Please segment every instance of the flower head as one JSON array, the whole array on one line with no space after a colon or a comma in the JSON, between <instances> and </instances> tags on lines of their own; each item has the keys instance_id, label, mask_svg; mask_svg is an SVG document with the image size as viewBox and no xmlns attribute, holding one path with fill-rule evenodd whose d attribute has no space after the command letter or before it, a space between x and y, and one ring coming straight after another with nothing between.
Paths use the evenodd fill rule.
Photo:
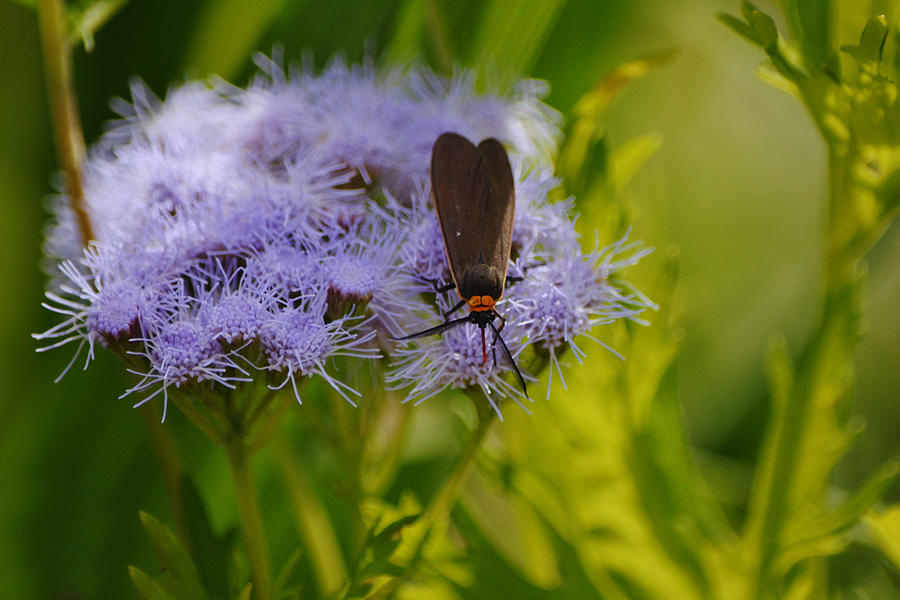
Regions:
<instances>
[{"instance_id":1,"label":"flower head","mask_svg":"<svg viewBox=\"0 0 900 600\"><path fill-rule=\"evenodd\" d=\"M557 184L550 160L559 136L557 115L540 101L545 85L524 81L508 95L476 94L473 73L461 72L447 80L423 68L386 69L334 61L320 73L297 69L285 72L277 59L257 58L261 73L244 89L222 84L186 83L159 100L140 82L132 83L132 101L114 103L121 117L91 151L84 172L86 205L96 237L85 251L69 207L57 198L46 247L55 265L46 307L62 315L62 323L37 336L52 348L75 342L91 359L96 342L128 357L141 380L125 393L144 395L138 403L196 385L231 388L257 378L278 389L289 382L299 402L303 378L319 376L350 402L357 395L337 369L358 360L394 355L386 379L391 387L409 389L409 399L422 400L448 388L481 388L499 411L498 397L519 397L518 387L505 381L512 362L531 345L556 353L565 346L581 356L574 340L596 324L636 316L651 303L609 274L637 259L644 252L619 241L613 248L582 256L567 201L548 200ZM507 321L498 339L499 322L483 328L468 322L412 344L389 343L389 339L442 320L457 301L455 293L435 296L435 288L451 281L441 233L430 199L429 168L433 140L447 130L478 140L492 136L505 144L515 166L517 202L509 273L523 280L508 286L496 309Z\"/></svg>"}]
</instances>

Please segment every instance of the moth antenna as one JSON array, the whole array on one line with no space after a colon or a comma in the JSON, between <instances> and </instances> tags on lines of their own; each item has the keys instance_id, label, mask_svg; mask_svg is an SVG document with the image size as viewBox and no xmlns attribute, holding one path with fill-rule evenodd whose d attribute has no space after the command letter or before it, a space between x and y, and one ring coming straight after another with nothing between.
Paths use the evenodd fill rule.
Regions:
<instances>
[{"instance_id":1,"label":"moth antenna","mask_svg":"<svg viewBox=\"0 0 900 600\"><path fill-rule=\"evenodd\" d=\"M392 340L397 341L402 341L439 334L452 327L472 320L471 316L465 316L451 321L447 321L437 326L409 335L401 337L391 337Z\"/></svg>"}]
</instances>

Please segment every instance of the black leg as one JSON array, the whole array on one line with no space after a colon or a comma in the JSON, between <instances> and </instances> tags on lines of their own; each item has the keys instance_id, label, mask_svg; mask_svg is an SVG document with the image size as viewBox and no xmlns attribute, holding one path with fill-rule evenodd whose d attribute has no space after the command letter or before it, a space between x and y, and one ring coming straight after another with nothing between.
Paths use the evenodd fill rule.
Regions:
<instances>
[{"instance_id":1,"label":"black leg","mask_svg":"<svg viewBox=\"0 0 900 600\"><path fill-rule=\"evenodd\" d=\"M524 278L524 274L530 269L539 266L543 266L547 263L539 262L526 265L521 268L522 275L516 276L507 275L505 283L505 287L507 287L512 283L521 282Z\"/></svg>"},{"instance_id":2,"label":"black leg","mask_svg":"<svg viewBox=\"0 0 900 600\"><path fill-rule=\"evenodd\" d=\"M505 318L496 311L493 311L494 315L495 316L500 320L501 324L497 331L498 334L502 331L505 326L506 321Z\"/></svg>"},{"instance_id":3,"label":"black leg","mask_svg":"<svg viewBox=\"0 0 900 600\"><path fill-rule=\"evenodd\" d=\"M492 353L493 363L496 368L497 363L496 358L496 341L499 336L499 334L503 329L505 325L506 321L496 310L492 310L493 316L499 319L501 323L500 328L492 328L495 332L495 338L492 344Z\"/></svg>"},{"instance_id":4,"label":"black leg","mask_svg":"<svg viewBox=\"0 0 900 600\"><path fill-rule=\"evenodd\" d=\"M398 338L390 338L398 341L402 341L411 339L440 334L453 327L468 322L473 322L470 314L466 316L451 321L447 321L437 326L406 336Z\"/></svg>"},{"instance_id":5,"label":"black leg","mask_svg":"<svg viewBox=\"0 0 900 600\"><path fill-rule=\"evenodd\" d=\"M466 304L466 300L462 299L453 308L448 311L444 312L444 317L445 321L448 321L450 316L457 311L464 305Z\"/></svg>"},{"instance_id":6,"label":"black leg","mask_svg":"<svg viewBox=\"0 0 900 600\"><path fill-rule=\"evenodd\" d=\"M433 287L436 294L442 294L447 292L456 288L456 284L452 281L446 285L440 286L440 280L436 279L426 279Z\"/></svg>"}]
</instances>

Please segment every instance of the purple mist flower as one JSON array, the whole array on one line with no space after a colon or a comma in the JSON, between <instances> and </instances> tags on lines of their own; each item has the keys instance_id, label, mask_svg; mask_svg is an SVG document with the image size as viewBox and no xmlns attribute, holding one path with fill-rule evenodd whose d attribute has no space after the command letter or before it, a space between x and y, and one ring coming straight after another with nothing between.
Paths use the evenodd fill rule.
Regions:
<instances>
[{"instance_id":1,"label":"purple mist flower","mask_svg":"<svg viewBox=\"0 0 900 600\"><path fill-rule=\"evenodd\" d=\"M574 340L594 325L637 315L653 304L612 274L646 252L621 240L609 248L583 256L571 217L572 201L550 201L557 183L551 162L559 135L557 114L539 100L548 91L542 82L522 82L506 95L475 93L475 74L463 71L446 80L423 68L387 69L334 61L319 74L307 69L282 70L279 57L256 57L261 72L246 89L224 84L185 83L158 100L140 81L131 84L132 101L116 100L114 107L121 117L92 149L83 171L86 206L96 237L85 250L65 196L53 199L54 218L45 245L53 273L45 306L63 316L60 323L36 337L49 349L72 343L91 360L97 343L127 357L140 381L125 393L142 395L139 404L176 390L231 388L256 378L280 388L290 384L299 402L302 378L319 376L349 401L360 394L349 386L332 358L373 359L387 352L394 357L385 378L391 387L409 389L409 399L420 401L448 388L480 387L499 411L498 397L518 397L520 390L503 379L509 369L505 354L493 351L493 331L486 330L490 359L483 360L480 329L469 324L410 344L391 344L388 339L440 321L456 300L455 291L434 299L435 282L447 283L450 275L430 195L429 168L432 143L441 132L454 131L476 140L494 136L506 146L515 167L517 202L510 273L525 279L509 287L497 308L508 320L502 335L515 358L532 346L548 351L558 373L557 351L565 346L582 356Z\"/></svg>"},{"instance_id":2,"label":"purple mist flower","mask_svg":"<svg viewBox=\"0 0 900 600\"><path fill-rule=\"evenodd\" d=\"M513 255L507 272L523 280L506 287L503 299L495 308L507 320L502 335L515 359L530 345L549 354L552 381L554 371L564 385L558 355L563 346L571 350L579 362L584 354L574 339L587 334L593 326L624 318L636 320L643 310L656 306L624 281L611 277L618 271L637 262L652 250L627 241L628 234L607 248L583 256L570 214L571 202L566 200L552 202L547 199L558 182L547 169L536 167L526 168L521 159L515 165L517 204L513 233ZM523 393L503 377L510 368L501 361L503 354L498 342L486 362L482 359L479 327L465 323L443 333L443 338L416 339L413 346L403 343L394 353L397 357L386 379L393 388L411 388L407 399L419 402L448 388L482 387L494 407L498 407L490 394L521 400ZM415 225L410 226L411 234L402 249L402 265L419 281L415 291L426 298L434 295L434 280L444 283L450 280L436 216L431 208L420 200L411 208ZM409 323L406 333L411 333L439 323L459 297L452 291L432 305L415 298L409 303L418 307L427 320ZM493 343L493 331L486 330L487 344Z\"/></svg>"},{"instance_id":3,"label":"purple mist flower","mask_svg":"<svg viewBox=\"0 0 900 600\"><path fill-rule=\"evenodd\" d=\"M445 331L441 336L422 338L413 346L400 346L395 351L396 358L392 370L385 376L391 389L411 388L405 400L418 404L448 388L461 389L476 386L482 389L491 406L500 414L499 406L493 395L512 398L524 408L519 399L522 395L516 386L507 382L504 376L511 368L503 362L502 349L496 346L491 329L484 330L488 356L486 362L482 353L481 330L473 324L465 323ZM516 357L524 348L520 338L509 337L506 331L504 335L512 357ZM443 299L439 299L438 306L442 312L452 307Z\"/></svg>"},{"instance_id":4,"label":"purple mist flower","mask_svg":"<svg viewBox=\"0 0 900 600\"><path fill-rule=\"evenodd\" d=\"M129 369L131 373L141 376L141 380L125 392L121 397L137 392L142 392L156 387L157 389L136 403L135 407L142 405L162 392L164 397L163 420L165 419L169 386L180 388L183 384L210 381L229 388L234 388L236 382L251 381L248 372L235 362L231 354L225 351L218 339L215 330L208 324L199 319L188 317L158 324L147 337L134 339L143 345L141 350L128 352L133 355L145 358L149 363L149 369L145 372Z\"/></svg>"},{"instance_id":5,"label":"purple mist flower","mask_svg":"<svg viewBox=\"0 0 900 600\"><path fill-rule=\"evenodd\" d=\"M643 323L638 316L647 308L657 308L651 301L623 280L615 280L610 277L621 269L636 263L653 249L642 247L639 242L628 243L628 232L612 245L584 256L576 247L528 270L527 276L509 292L510 307L508 317L514 324L514 335L526 337L530 343L549 351L552 383L554 371L565 386L557 354L560 348L567 347L580 363L585 354L575 341L577 336L584 336L597 342L621 358L616 352L588 333L593 326L612 322L623 318ZM547 397L551 392L548 384Z\"/></svg>"},{"instance_id":6,"label":"purple mist flower","mask_svg":"<svg viewBox=\"0 0 900 600\"><path fill-rule=\"evenodd\" d=\"M371 330L361 335L354 332L362 323L357 323L362 317L345 317L326 322L324 317L327 306L324 293L296 308L287 308L271 315L262 326L260 341L268 360L267 369L284 375L284 381L273 389L283 387L289 380L299 403L300 397L296 382L297 377L317 375L324 379L351 404L356 405L347 394L360 395L354 389L328 374L325 368L325 359L334 356L346 356L358 358L376 358L380 356L378 349L365 346L376 334Z\"/></svg>"}]
</instances>

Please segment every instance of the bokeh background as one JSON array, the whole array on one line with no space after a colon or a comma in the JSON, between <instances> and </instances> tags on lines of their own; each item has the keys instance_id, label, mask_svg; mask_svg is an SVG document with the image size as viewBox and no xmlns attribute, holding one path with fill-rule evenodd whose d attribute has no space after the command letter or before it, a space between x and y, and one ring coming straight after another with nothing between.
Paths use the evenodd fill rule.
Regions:
<instances>
[{"instance_id":1,"label":"bokeh background","mask_svg":"<svg viewBox=\"0 0 900 600\"><path fill-rule=\"evenodd\" d=\"M825 149L801 104L753 75L763 55L714 19L719 11L737 12L737 1L568 0L547 11L548 25L536 52L513 59L528 75L551 82L548 103L566 115L576 101L605 71L639 54L673 46L682 48L679 57L639 82L614 104L607 121L614 144L651 131L662 135L663 145L626 191L635 209L634 236L660 249L678 246L681 266L674 311L685 338L677 366L679 396L698 463L727 503L738 507L746 495L769 408L762 367L769 336L782 331L793 349L801 348L816 317L825 186ZM143 421L127 400L116 400L127 384L116 359L102 352L88 371L73 370L60 385L52 383L71 357L69 349L38 355L30 335L56 322L40 305L45 277L41 270L42 229L48 216L44 207L58 166L52 143L35 11L25 3L0 1L0 382L0 598L133 598L124 564L153 564L136 516L139 509L166 516L166 501ZM282 44L288 62L306 54L320 67L338 52L355 61L368 56L415 57L439 66L444 52L466 66L483 60L468 50L479 36L526 35L509 22L503 32L474 27L488 3L472 0L420 3L415 0L359 2L352 0L207 0L132 0L96 35L94 51L76 50L75 70L78 99L87 142L96 141L111 113L109 99L128 95L128 78L138 75L161 97L172 83L213 74L242 85L253 72L250 53ZM900 235L894 226L871 254L866 312L869 330L857 353L858 381L855 408L868 426L836 472L835 488L854 487L883 460L898 455L900 423ZM174 410L167 423L193 457L189 468L206 492L214 528L235 520L224 463ZM437 7L448 29L440 43L404 31L412 13ZM561 391L550 402L566 402Z\"/></svg>"}]
</instances>

